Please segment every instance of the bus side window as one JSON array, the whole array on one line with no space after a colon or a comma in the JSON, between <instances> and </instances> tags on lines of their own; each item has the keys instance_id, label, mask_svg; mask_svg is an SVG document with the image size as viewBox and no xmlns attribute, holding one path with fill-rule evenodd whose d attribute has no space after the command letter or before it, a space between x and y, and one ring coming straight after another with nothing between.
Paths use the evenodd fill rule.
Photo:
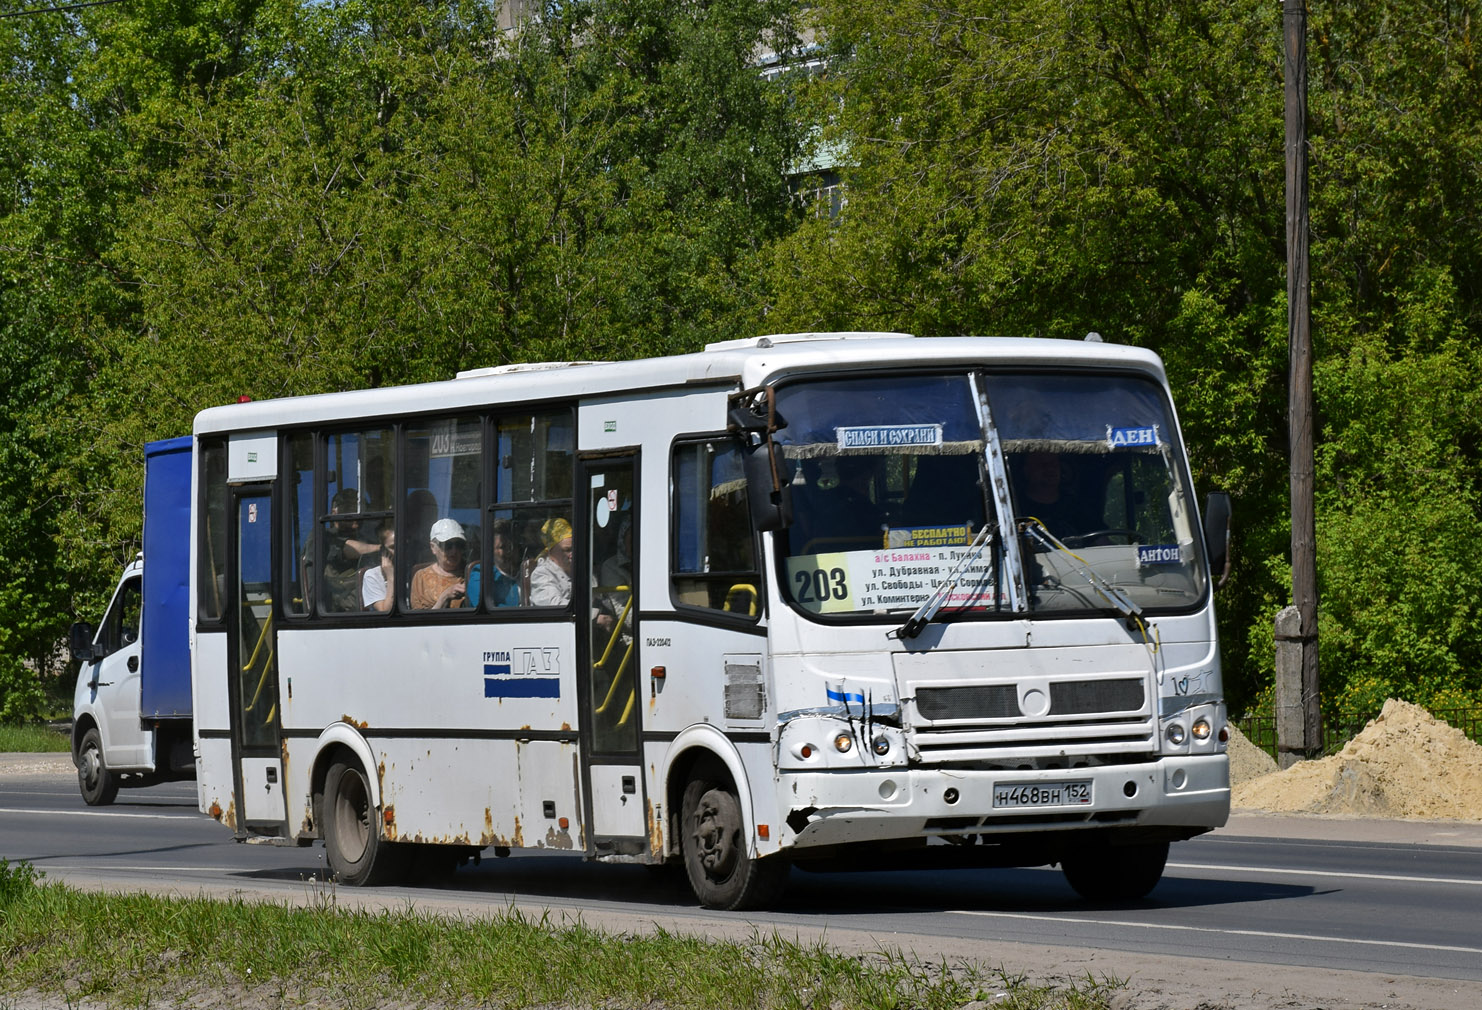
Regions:
<instances>
[{"instance_id":1,"label":"bus side window","mask_svg":"<svg viewBox=\"0 0 1482 1010\"><path fill-rule=\"evenodd\" d=\"M724 438L678 444L672 457L672 532L674 543L671 583L673 600L677 605L723 611L755 619L761 610L761 579L747 498L747 488L739 445L732 439Z\"/></svg>"},{"instance_id":2,"label":"bus side window","mask_svg":"<svg viewBox=\"0 0 1482 1010\"><path fill-rule=\"evenodd\" d=\"M405 485L409 490L404 539L399 545L397 578L407 580L406 606L413 610L465 610L479 605L476 593L470 591L469 579L479 580L483 547L482 425L479 417L470 415L422 420L407 426L404 439Z\"/></svg>"},{"instance_id":3,"label":"bus side window","mask_svg":"<svg viewBox=\"0 0 1482 1010\"><path fill-rule=\"evenodd\" d=\"M502 416L495 422L495 492L490 512L490 541L488 578L481 569L469 591L482 595L485 607L497 612L502 608L569 604L569 587L564 601L552 589L557 583L569 586L569 570L564 581L551 568L571 565L562 541L570 542L573 515L572 484L574 469L574 420L569 410L553 410L548 412Z\"/></svg>"},{"instance_id":4,"label":"bus side window","mask_svg":"<svg viewBox=\"0 0 1482 1010\"><path fill-rule=\"evenodd\" d=\"M284 612L291 616L308 614L315 566L311 562L309 541L315 524L313 504L314 497L313 438L309 432L297 432L288 436L286 457L289 462L284 481L283 544L287 559L281 572L285 591L281 594Z\"/></svg>"},{"instance_id":5,"label":"bus side window","mask_svg":"<svg viewBox=\"0 0 1482 1010\"><path fill-rule=\"evenodd\" d=\"M312 587L319 613L363 614L361 598L361 569L379 562L381 545L376 530L395 515L391 500L395 485L395 435L390 427L331 433L323 437L324 485L315 497L318 508L317 546L300 554L299 565L312 570Z\"/></svg>"},{"instance_id":6,"label":"bus side window","mask_svg":"<svg viewBox=\"0 0 1482 1010\"><path fill-rule=\"evenodd\" d=\"M225 617L224 600L226 596L227 512L228 489L226 444L222 439L202 440L200 468L201 501L197 583L198 618L203 623L217 623Z\"/></svg>"}]
</instances>

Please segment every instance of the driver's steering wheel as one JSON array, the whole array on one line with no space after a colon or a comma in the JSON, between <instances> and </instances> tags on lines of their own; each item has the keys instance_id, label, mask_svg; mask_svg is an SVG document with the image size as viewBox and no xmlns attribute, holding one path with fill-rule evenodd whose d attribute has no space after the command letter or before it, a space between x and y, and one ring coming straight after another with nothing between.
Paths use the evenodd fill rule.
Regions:
<instances>
[{"instance_id":1,"label":"driver's steering wheel","mask_svg":"<svg viewBox=\"0 0 1482 1010\"><path fill-rule=\"evenodd\" d=\"M1104 538L1122 538L1127 544L1141 544L1145 542L1141 534L1134 530L1122 528L1105 528L1077 535L1062 537L1061 541L1068 547L1079 547L1096 545L1095 542Z\"/></svg>"}]
</instances>

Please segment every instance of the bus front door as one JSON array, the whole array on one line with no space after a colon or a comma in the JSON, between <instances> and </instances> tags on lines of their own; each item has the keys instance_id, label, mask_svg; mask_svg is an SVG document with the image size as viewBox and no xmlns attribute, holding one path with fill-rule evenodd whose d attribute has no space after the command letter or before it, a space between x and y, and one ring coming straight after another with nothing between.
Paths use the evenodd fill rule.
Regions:
<instances>
[{"instance_id":1,"label":"bus front door","mask_svg":"<svg viewBox=\"0 0 1482 1010\"><path fill-rule=\"evenodd\" d=\"M582 568L576 586L577 615L588 629L582 640L580 703L582 707L581 743L584 756L584 791L590 848L599 853L637 853L647 851L647 819L641 753L642 699L638 696L637 654L638 630L636 456L583 459L578 487L586 489Z\"/></svg>"},{"instance_id":2,"label":"bus front door","mask_svg":"<svg viewBox=\"0 0 1482 1010\"><path fill-rule=\"evenodd\" d=\"M235 542L228 548L234 569L230 574L234 597L229 626L231 724L236 771L238 834L282 835L286 829L286 812L282 782L281 719L278 691L272 587L271 497L266 489L246 489L233 493L236 518L232 531Z\"/></svg>"}]
</instances>

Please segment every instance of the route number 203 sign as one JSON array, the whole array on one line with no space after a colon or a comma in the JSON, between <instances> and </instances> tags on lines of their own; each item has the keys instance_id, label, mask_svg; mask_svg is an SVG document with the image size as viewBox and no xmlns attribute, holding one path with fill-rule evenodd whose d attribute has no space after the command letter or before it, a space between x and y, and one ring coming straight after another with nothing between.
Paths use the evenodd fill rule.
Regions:
<instances>
[{"instance_id":1,"label":"route number 203 sign","mask_svg":"<svg viewBox=\"0 0 1482 1010\"><path fill-rule=\"evenodd\" d=\"M796 556L787 560L788 589L792 600L803 609L818 614L857 612L914 610L929 598L970 550L964 546L868 550ZM990 558L985 554L962 569L947 607L981 607L992 603L994 591Z\"/></svg>"}]
</instances>

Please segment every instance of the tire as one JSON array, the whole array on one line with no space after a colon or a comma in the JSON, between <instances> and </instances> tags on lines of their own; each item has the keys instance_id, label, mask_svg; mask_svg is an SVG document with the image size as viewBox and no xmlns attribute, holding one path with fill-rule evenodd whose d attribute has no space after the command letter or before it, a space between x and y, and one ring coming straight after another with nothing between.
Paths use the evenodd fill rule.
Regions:
<instances>
[{"instance_id":1,"label":"tire","mask_svg":"<svg viewBox=\"0 0 1482 1010\"><path fill-rule=\"evenodd\" d=\"M375 886L399 880L405 872L407 863L406 852L399 846L383 839L375 808L371 805L369 784L359 764L352 761L336 761L330 768L325 781L323 800L324 838L328 863L336 881L349 886Z\"/></svg>"},{"instance_id":2,"label":"tire","mask_svg":"<svg viewBox=\"0 0 1482 1010\"><path fill-rule=\"evenodd\" d=\"M703 907L720 910L739 910L765 907L779 896L785 885L791 864L782 856L754 859L748 854L746 822L733 787L714 776L701 772L688 782L683 796L681 819L683 862L692 889Z\"/></svg>"},{"instance_id":3,"label":"tire","mask_svg":"<svg viewBox=\"0 0 1482 1010\"><path fill-rule=\"evenodd\" d=\"M1161 879L1169 851L1168 842L1124 846L1096 845L1063 859L1061 868L1068 882L1079 895L1090 901L1130 901L1145 898Z\"/></svg>"},{"instance_id":4,"label":"tire","mask_svg":"<svg viewBox=\"0 0 1482 1010\"><path fill-rule=\"evenodd\" d=\"M78 749L76 763L80 791L85 803L91 806L105 806L114 803L119 787L119 781L116 775L109 770L104 759L100 733L97 728L90 728L84 735Z\"/></svg>"}]
</instances>

